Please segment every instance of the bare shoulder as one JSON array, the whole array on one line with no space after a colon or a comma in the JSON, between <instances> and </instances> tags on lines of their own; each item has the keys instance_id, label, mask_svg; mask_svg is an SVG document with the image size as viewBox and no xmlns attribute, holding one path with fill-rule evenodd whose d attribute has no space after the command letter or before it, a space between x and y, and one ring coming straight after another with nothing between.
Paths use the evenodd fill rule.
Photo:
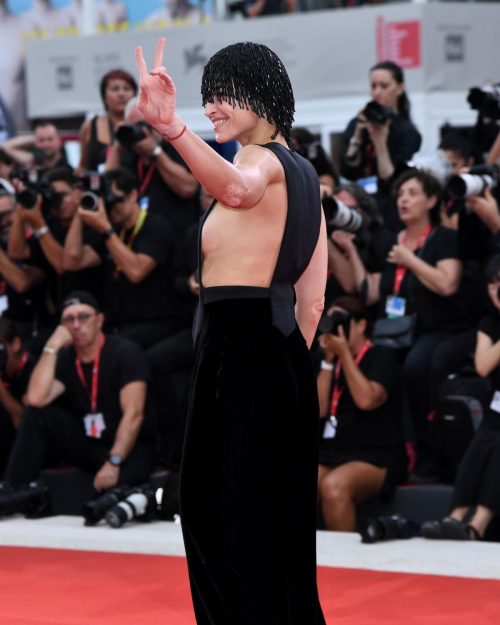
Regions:
<instances>
[{"instance_id":1,"label":"bare shoulder","mask_svg":"<svg viewBox=\"0 0 500 625\"><path fill-rule=\"evenodd\" d=\"M278 157L270 150L258 145L248 145L240 149L235 156L234 163L237 167L255 167L264 171L268 174L269 178L277 181L284 178L284 171L281 163Z\"/></svg>"},{"instance_id":2,"label":"bare shoulder","mask_svg":"<svg viewBox=\"0 0 500 625\"><path fill-rule=\"evenodd\" d=\"M83 123L80 129L80 137L82 138L86 138L90 135L91 125L91 121L93 120L88 119L83 122Z\"/></svg>"}]
</instances>

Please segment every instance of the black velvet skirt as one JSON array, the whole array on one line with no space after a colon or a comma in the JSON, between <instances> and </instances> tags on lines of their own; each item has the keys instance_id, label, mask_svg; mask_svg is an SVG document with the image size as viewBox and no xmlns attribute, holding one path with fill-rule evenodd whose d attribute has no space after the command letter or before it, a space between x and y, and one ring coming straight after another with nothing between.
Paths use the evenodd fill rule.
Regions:
<instances>
[{"instance_id":1,"label":"black velvet skirt","mask_svg":"<svg viewBox=\"0 0 500 625\"><path fill-rule=\"evenodd\" d=\"M318 598L316 580L316 500L319 432L319 412L315 372L307 345L298 328L287 338L272 326L270 299L246 299L215 301L205 305L193 382L181 474L181 519L197 625L325 625Z\"/></svg>"}]
</instances>

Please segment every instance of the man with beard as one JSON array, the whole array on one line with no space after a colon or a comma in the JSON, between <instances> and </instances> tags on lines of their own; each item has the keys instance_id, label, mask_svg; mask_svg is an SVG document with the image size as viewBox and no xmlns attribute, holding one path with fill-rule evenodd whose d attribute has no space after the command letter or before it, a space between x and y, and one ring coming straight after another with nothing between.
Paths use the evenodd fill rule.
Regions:
<instances>
[{"instance_id":1,"label":"man with beard","mask_svg":"<svg viewBox=\"0 0 500 625\"><path fill-rule=\"evenodd\" d=\"M7 140L2 144L2 148L17 164L32 168L37 164L42 171L52 168L66 167L70 169L63 147L61 138L55 125L47 121L44 121L37 124L33 135L22 135Z\"/></svg>"}]
</instances>

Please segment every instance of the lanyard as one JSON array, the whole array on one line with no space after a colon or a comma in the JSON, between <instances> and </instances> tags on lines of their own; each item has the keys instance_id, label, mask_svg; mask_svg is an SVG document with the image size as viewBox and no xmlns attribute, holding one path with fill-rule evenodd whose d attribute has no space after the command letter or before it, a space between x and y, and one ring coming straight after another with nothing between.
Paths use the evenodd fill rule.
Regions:
<instances>
[{"instance_id":1,"label":"lanyard","mask_svg":"<svg viewBox=\"0 0 500 625\"><path fill-rule=\"evenodd\" d=\"M92 414L95 414L97 410L98 384L98 379L100 358L102 349L105 342L105 336L102 335L100 347L93 364L92 375L92 384L90 393L85 379L79 357L77 356L75 360L76 369L81 382L89 396Z\"/></svg>"},{"instance_id":2,"label":"lanyard","mask_svg":"<svg viewBox=\"0 0 500 625\"><path fill-rule=\"evenodd\" d=\"M344 391L345 387L339 388L339 380L342 367L341 359L339 359L336 366L335 373L335 383L332 396L331 409L330 411L331 417L335 417L337 412L339 402L342 395ZM372 345L371 341L367 340L362 348L355 358L355 362L358 366L366 353Z\"/></svg>"},{"instance_id":3,"label":"lanyard","mask_svg":"<svg viewBox=\"0 0 500 625\"><path fill-rule=\"evenodd\" d=\"M396 269L395 275L394 288L394 294L396 295L399 293L402 283L407 271L407 267L402 265L398 265ZM430 223L421 234L413 251L414 252L420 248L424 243L432 229L432 225ZM405 232L401 240L401 245L405 245L407 241L407 233Z\"/></svg>"},{"instance_id":4,"label":"lanyard","mask_svg":"<svg viewBox=\"0 0 500 625\"><path fill-rule=\"evenodd\" d=\"M151 181L155 168L155 163L153 162L150 166L145 176L144 175L144 163L142 158L140 157L138 161L138 175L140 183L140 187L139 192L140 196L142 197L146 189Z\"/></svg>"},{"instance_id":5,"label":"lanyard","mask_svg":"<svg viewBox=\"0 0 500 625\"><path fill-rule=\"evenodd\" d=\"M129 249L131 249L134 240L136 236L143 226L147 216L147 211L141 210L138 218L136 222L131 236L127 244L126 244ZM125 230L123 228L120 234L120 240L124 241L125 234ZM116 272L120 272L122 267L116 266Z\"/></svg>"}]
</instances>

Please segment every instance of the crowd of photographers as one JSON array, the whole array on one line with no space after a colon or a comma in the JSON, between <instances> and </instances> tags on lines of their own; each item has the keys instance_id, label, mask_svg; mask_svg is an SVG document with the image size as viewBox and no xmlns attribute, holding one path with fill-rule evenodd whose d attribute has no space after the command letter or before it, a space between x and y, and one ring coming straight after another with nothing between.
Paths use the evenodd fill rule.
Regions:
<instances>
[{"instance_id":1,"label":"crowd of photographers","mask_svg":"<svg viewBox=\"0 0 500 625\"><path fill-rule=\"evenodd\" d=\"M472 89L468 99L479 115L474 129L446 129L435 151L420 152L421 137L411 118L402 70L392 62L382 62L370 70L370 101L349 123L344 133L338 173L314 136L306 128L293 129L293 147L317 168L328 229L329 270L325 311L313 349L321 411L321 434L318 501L327 529L355 531L357 505L373 496L388 500L400 483L456 479L453 511L447 519L429 524L428 533L434 537L482 538L492 517L500 513L500 492L493 477L500 462L500 383L497 378L500 360L500 215L496 193L500 99L494 88ZM7 139L0 150L0 466L5 496L37 479L43 468L69 464L94 475L95 491L144 483L156 466L179 469L193 358L191 326L198 295L197 238L199 218L212 202L170 144L145 123L137 107L135 78L119 69L107 74L100 84L105 113L86 122L81 129L81 159L75 171L68 164L56 126L39 122L33 135ZM449 382L452 375L474 387L482 423L472 409L467 426L451 430L443 443L441 416L443 396L461 395ZM443 462L447 442L454 452Z\"/></svg>"}]
</instances>

